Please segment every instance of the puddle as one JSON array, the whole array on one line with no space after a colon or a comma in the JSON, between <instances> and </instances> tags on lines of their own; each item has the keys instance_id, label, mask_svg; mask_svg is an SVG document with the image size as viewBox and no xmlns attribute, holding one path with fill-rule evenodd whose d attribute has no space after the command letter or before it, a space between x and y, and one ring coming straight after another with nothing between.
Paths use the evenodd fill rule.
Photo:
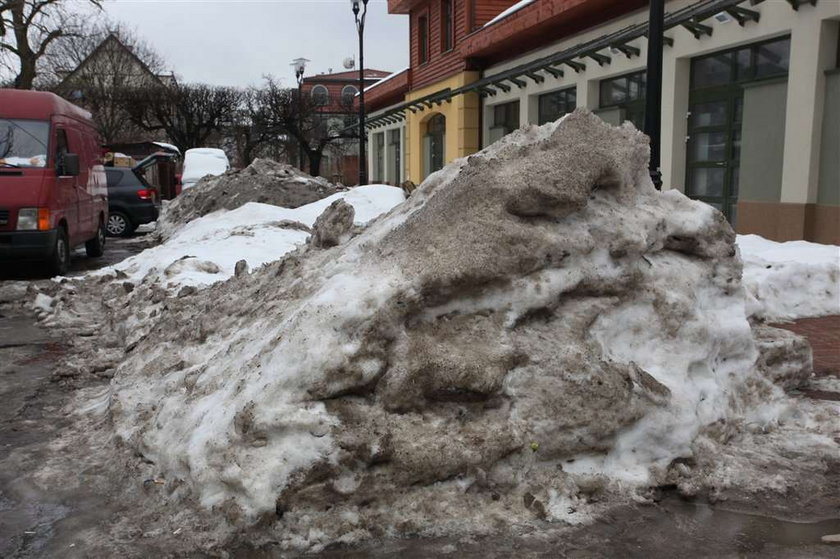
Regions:
<instances>
[{"instance_id":1,"label":"puddle","mask_svg":"<svg viewBox=\"0 0 840 559\"><path fill-rule=\"evenodd\" d=\"M811 522L796 522L758 515L731 511L705 504L688 502L670 498L662 504L662 509L673 515L672 521L676 523L691 523L685 528L700 535L704 534L732 542L732 551L743 552L759 552L769 545L784 547L799 547L822 544L822 536L832 534L840 534L840 518ZM836 546L837 552L840 557L840 546Z\"/></svg>"}]
</instances>

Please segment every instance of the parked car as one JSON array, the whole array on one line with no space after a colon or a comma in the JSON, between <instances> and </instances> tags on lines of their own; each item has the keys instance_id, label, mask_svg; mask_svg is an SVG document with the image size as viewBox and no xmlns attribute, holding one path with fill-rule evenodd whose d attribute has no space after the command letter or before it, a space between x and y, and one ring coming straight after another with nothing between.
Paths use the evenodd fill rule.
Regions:
<instances>
[{"instance_id":1,"label":"parked car","mask_svg":"<svg viewBox=\"0 0 840 559\"><path fill-rule=\"evenodd\" d=\"M97 257L103 255L105 244L105 226L108 208L106 179L101 157L99 136L88 112L51 93L31 91L0 89L0 260L8 262L37 261L45 263L50 274L62 275L67 272L72 248L84 243L88 256Z\"/></svg>"},{"instance_id":2,"label":"parked car","mask_svg":"<svg viewBox=\"0 0 840 559\"><path fill-rule=\"evenodd\" d=\"M106 168L107 184L108 188L109 212L106 228L107 234L111 236L130 236L138 226L155 221L159 214L159 197L156 190L134 169L126 167Z\"/></svg>"},{"instance_id":3,"label":"parked car","mask_svg":"<svg viewBox=\"0 0 840 559\"><path fill-rule=\"evenodd\" d=\"M186 151L184 158L183 171L181 178L181 189L185 190L191 187L203 177L209 175L220 175L227 171L230 167L229 161L223 150L214 148L194 148Z\"/></svg>"}]
</instances>

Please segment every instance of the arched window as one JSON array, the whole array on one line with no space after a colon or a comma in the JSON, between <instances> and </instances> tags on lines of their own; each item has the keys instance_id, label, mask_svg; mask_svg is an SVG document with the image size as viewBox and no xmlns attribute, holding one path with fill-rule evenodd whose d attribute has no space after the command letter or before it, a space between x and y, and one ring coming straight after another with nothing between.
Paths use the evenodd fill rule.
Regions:
<instances>
[{"instance_id":1,"label":"arched window","mask_svg":"<svg viewBox=\"0 0 840 559\"><path fill-rule=\"evenodd\" d=\"M354 86L348 85L342 89L342 104L349 105L353 104L355 97L359 90Z\"/></svg>"},{"instance_id":2,"label":"arched window","mask_svg":"<svg viewBox=\"0 0 840 559\"><path fill-rule=\"evenodd\" d=\"M311 96L315 105L319 106L323 106L328 105L330 101L329 96L329 92L325 86L319 84L314 86L311 91Z\"/></svg>"}]
</instances>

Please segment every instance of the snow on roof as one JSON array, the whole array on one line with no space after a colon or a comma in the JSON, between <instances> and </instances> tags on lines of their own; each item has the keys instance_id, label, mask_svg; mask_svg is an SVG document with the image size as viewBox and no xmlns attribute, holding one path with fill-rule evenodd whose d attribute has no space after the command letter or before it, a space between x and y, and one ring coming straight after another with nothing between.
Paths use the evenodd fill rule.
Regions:
<instances>
[{"instance_id":1,"label":"snow on roof","mask_svg":"<svg viewBox=\"0 0 840 559\"><path fill-rule=\"evenodd\" d=\"M152 142L153 144L168 150L173 151L180 154L180 150L174 145L169 143L161 142Z\"/></svg>"},{"instance_id":2,"label":"snow on roof","mask_svg":"<svg viewBox=\"0 0 840 559\"><path fill-rule=\"evenodd\" d=\"M392 73L386 77L371 85L365 88L364 91L366 92L380 85L405 72L409 70L409 67L406 67L398 71Z\"/></svg>"},{"instance_id":3,"label":"snow on roof","mask_svg":"<svg viewBox=\"0 0 840 559\"><path fill-rule=\"evenodd\" d=\"M502 12L498 15L485 24L483 27L487 27L494 24L503 19L516 12L533 3L536 0L520 0L520 1Z\"/></svg>"}]
</instances>

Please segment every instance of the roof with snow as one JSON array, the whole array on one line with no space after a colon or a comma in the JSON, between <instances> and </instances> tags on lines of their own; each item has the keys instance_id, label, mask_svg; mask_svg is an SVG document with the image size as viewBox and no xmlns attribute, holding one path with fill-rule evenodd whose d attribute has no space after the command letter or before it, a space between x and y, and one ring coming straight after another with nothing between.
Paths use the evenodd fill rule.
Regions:
<instances>
[{"instance_id":1,"label":"roof with snow","mask_svg":"<svg viewBox=\"0 0 840 559\"><path fill-rule=\"evenodd\" d=\"M312 83L334 81L350 82L354 83L358 81L359 77L359 70L350 70L341 72L320 74L304 77L303 83ZM374 69L364 69L364 77L366 81L371 80L379 80L392 74L391 72Z\"/></svg>"}]
</instances>

